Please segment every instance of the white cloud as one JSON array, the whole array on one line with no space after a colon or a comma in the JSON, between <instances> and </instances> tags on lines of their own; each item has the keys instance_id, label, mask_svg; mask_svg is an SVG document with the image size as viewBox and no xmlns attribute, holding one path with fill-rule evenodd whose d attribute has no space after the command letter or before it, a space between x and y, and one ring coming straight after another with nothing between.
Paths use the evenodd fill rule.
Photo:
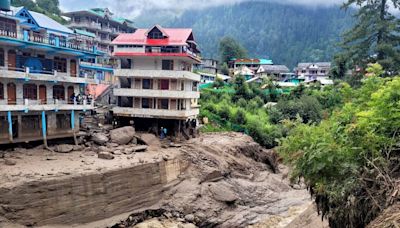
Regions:
<instances>
[{"instance_id":1,"label":"white cloud","mask_svg":"<svg viewBox=\"0 0 400 228\"><path fill-rule=\"evenodd\" d=\"M224 5L230 5L247 1L258 1L256 0L60 0L61 7L63 11L67 11L99 7L100 8L108 7L111 11L120 16L131 18L135 18L143 12L148 12L148 10L161 10L176 12L181 12L187 9L203 9L209 7ZM275 1L284 4L294 4L312 6L329 6L343 3L344 0L257 0L260 1Z\"/></svg>"}]
</instances>

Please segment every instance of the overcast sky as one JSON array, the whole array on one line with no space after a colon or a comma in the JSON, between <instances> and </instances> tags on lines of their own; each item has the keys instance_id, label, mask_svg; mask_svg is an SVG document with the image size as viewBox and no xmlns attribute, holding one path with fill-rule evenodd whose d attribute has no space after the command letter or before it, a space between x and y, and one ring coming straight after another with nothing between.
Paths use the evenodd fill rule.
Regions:
<instances>
[{"instance_id":1,"label":"overcast sky","mask_svg":"<svg viewBox=\"0 0 400 228\"><path fill-rule=\"evenodd\" d=\"M144 10L151 9L158 9L178 12L187 9L199 9L216 6L233 4L251 0L60 0L61 8L63 11L67 11L98 7L99 8L107 7L118 16L122 16L134 19L136 17ZM317 6L328 6L343 3L343 0L258 0L261 1L277 1L281 3L292 4L300 4L314 7Z\"/></svg>"}]
</instances>

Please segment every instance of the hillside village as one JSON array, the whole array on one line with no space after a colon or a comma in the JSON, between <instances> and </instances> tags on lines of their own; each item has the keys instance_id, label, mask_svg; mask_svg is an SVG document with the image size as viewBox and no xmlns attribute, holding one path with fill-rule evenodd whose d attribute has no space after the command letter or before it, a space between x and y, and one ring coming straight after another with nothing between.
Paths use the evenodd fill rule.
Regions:
<instances>
[{"instance_id":1,"label":"hillside village","mask_svg":"<svg viewBox=\"0 0 400 228\"><path fill-rule=\"evenodd\" d=\"M7 0L0 0L0 227L284 227L288 228L313 227L394 227L400 219L395 209L400 198L398 172L397 111L399 79L395 52L381 53L386 48L378 48L376 55L354 53L355 48L343 47L351 53L338 53L331 61L300 62L292 69L268 55L254 57L242 46L240 40L222 36L217 48L221 58L204 56L195 29L167 27L156 24L140 29L132 19L125 18L107 8L95 8L52 14L19 2L16 8ZM352 210L360 212L346 216Z\"/></svg>"}]
</instances>

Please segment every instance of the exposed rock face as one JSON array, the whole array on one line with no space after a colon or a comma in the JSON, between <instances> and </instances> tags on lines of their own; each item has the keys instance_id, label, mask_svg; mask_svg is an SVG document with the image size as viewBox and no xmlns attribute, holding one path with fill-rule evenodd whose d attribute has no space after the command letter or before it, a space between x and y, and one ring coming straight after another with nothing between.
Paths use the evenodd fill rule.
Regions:
<instances>
[{"instance_id":1,"label":"exposed rock face","mask_svg":"<svg viewBox=\"0 0 400 228\"><path fill-rule=\"evenodd\" d=\"M133 127L129 126L125 127L124 127L116 129L110 131L110 137L112 142L121 145L125 145L132 141L132 140L135 135L135 130Z\"/></svg>"},{"instance_id":2,"label":"exposed rock face","mask_svg":"<svg viewBox=\"0 0 400 228\"><path fill-rule=\"evenodd\" d=\"M103 145L109 141L109 139L105 134L101 133L96 133L92 135L92 141L99 145Z\"/></svg>"},{"instance_id":3,"label":"exposed rock face","mask_svg":"<svg viewBox=\"0 0 400 228\"><path fill-rule=\"evenodd\" d=\"M73 151L74 150L74 146L73 145L63 144L61 145L57 145L54 149L55 152L62 153L68 153Z\"/></svg>"},{"instance_id":4,"label":"exposed rock face","mask_svg":"<svg viewBox=\"0 0 400 228\"><path fill-rule=\"evenodd\" d=\"M214 183L209 185L209 190L212 194L214 199L218 201L229 203L232 203L238 199L238 196L230 189L222 184Z\"/></svg>"}]
</instances>

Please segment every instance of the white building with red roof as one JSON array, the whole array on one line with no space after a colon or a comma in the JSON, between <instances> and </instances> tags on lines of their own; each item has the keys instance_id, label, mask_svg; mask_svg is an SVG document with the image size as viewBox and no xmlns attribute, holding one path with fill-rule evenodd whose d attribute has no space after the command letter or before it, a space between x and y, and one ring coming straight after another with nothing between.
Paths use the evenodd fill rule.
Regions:
<instances>
[{"instance_id":1,"label":"white building with red roof","mask_svg":"<svg viewBox=\"0 0 400 228\"><path fill-rule=\"evenodd\" d=\"M194 39L192 29L161 28L158 24L149 29L137 29L133 34L121 34L111 43L115 46L113 55L119 60L119 66L115 71L115 75L119 80L119 85L114 90L114 95L118 100L118 105L113 110L114 116L117 116L121 122L134 120L135 125L138 129L147 130L151 127L166 127L177 132L180 126L185 126L184 121L192 120L196 119L199 112L198 100L200 96L198 85L200 81L200 75L193 73L193 65L201 62L199 54L200 52Z\"/></svg>"}]
</instances>

